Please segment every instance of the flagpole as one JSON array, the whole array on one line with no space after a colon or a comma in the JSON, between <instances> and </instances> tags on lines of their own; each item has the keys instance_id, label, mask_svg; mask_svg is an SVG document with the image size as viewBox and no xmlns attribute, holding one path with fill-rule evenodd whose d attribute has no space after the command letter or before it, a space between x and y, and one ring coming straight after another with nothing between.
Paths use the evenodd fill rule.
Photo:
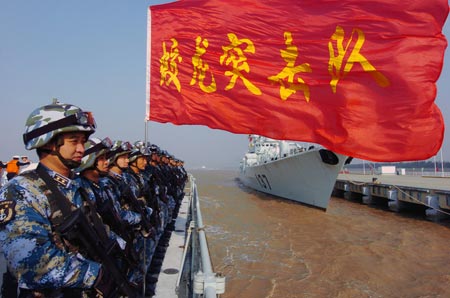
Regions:
<instances>
[{"instance_id":1,"label":"flagpole","mask_svg":"<svg viewBox=\"0 0 450 298\"><path fill-rule=\"evenodd\" d=\"M146 55L147 59L146 64L146 120L150 120L150 84L151 62L151 11L149 6L147 13L147 51Z\"/></svg>"},{"instance_id":2,"label":"flagpole","mask_svg":"<svg viewBox=\"0 0 450 298\"><path fill-rule=\"evenodd\" d=\"M144 130L145 136L145 146L147 145L148 135L147 122L150 118L150 74L151 68L150 64L151 58L151 14L150 7L148 7L147 16L147 47L146 51L147 51L146 55L147 59L146 64L146 97L145 101L146 105L146 117L144 122L145 126ZM142 296L145 296L146 286L145 279L146 281L147 269L145 263L145 240L144 243L144 274L143 279L144 281L142 285Z\"/></svg>"},{"instance_id":3,"label":"flagpole","mask_svg":"<svg viewBox=\"0 0 450 298\"><path fill-rule=\"evenodd\" d=\"M148 134L148 123L147 119L144 119L144 143L146 147L147 144L148 139L149 141Z\"/></svg>"},{"instance_id":4,"label":"flagpole","mask_svg":"<svg viewBox=\"0 0 450 298\"><path fill-rule=\"evenodd\" d=\"M151 64L152 52L151 54L152 46L151 48L152 42L152 14L149 6L147 12L147 60L146 73L145 98L146 114L144 122L145 124L145 145L149 139L148 136L149 129L148 128L148 122L150 119L150 80Z\"/></svg>"}]
</instances>

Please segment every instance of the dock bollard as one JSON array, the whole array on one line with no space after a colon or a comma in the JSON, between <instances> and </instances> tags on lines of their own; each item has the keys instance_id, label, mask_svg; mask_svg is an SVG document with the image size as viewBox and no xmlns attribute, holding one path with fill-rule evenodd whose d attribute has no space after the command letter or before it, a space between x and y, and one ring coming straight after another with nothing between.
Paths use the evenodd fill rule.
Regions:
<instances>
[{"instance_id":1,"label":"dock bollard","mask_svg":"<svg viewBox=\"0 0 450 298\"><path fill-rule=\"evenodd\" d=\"M388 193L388 197L389 203L388 201L388 206L390 210L396 212L400 212L403 208L404 210L404 203L399 200L398 197L398 192L395 188L394 190L389 190Z\"/></svg>"},{"instance_id":2,"label":"dock bollard","mask_svg":"<svg viewBox=\"0 0 450 298\"><path fill-rule=\"evenodd\" d=\"M362 194L363 194L362 198L362 202L365 204L369 205L373 204L373 201L371 191L371 187L367 186L363 186L362 189Z\"/></svg>"},{"instance_id":3,"label":"dock bollard","mask_svg":"<svg viewBox=\"0 0 450 298\"><path fill-rule=\"evenodd\" d=\"M425 197L427 204L430 208L425 209L426 218L429 220L436 222L440 221L442 219L447 216L447 215L440 211L439 201L439 197L435 195L429 195Z\"/></svg>"},{"instance_id":4,"label":"dock bollard","mask_svg":"<svg viewBox=\"0 0 450 298\"><path fill-rule=\"evenodd\" d=\"M345 185L344 183L344 198L347 200L351 200L352 198L352 191L350 190L350 186L347 182Z\"/></svg>"}]
</instances>

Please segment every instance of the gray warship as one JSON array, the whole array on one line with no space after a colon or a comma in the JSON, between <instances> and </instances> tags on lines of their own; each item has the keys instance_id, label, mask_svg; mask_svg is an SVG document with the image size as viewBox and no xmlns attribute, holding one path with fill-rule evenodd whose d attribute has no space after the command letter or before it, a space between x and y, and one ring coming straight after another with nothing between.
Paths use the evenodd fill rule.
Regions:
<instances>
[{"instance_id":1,"label":"gray warship","mask_svg":"<svg viewBox=\"0 0 450 298\"><path fill-rule=\"evenodd\" d=\"M302 203L322 209L326 209L338 175L344 164L350 162L351 158L331 151L316 145L305 145L299 142L272 139L257 135L249 135L249 144L248 151L243 158L240 164L239 180L246 186L261 192Z\"/></svg>"}]
</instances>

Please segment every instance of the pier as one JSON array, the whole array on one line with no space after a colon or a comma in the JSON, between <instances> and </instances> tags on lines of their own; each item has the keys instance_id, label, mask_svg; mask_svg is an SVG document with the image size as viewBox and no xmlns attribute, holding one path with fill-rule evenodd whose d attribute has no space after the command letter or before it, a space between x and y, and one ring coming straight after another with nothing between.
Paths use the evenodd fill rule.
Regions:
<instances>
[{"instance_id":1,"label":"pier","mask_svg":"<svg viewBox=\"0 0 450 298\"><path fill-rule=\"evenodd\" d=\"M424 176L396 175L371 175L342 173L338 175L333 192L333 196L342 197L349 200L356 199L361 199L363 204L372 205L376 204L386 200L390 211L399 212L420 205L424 206L426 218L432 221L439 221L450 216L450 177Z\"/></svg>"}]
</instances>

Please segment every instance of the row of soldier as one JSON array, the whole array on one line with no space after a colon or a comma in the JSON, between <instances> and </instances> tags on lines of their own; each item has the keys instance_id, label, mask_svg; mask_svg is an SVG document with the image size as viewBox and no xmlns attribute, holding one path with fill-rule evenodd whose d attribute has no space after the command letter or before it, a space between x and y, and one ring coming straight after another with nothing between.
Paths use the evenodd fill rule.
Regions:
<instances>
[{"instance_id":1,"label":"row of soldier","mask_svg":"<svg viewBox=\"0 0 450 298\"><path fill-rule=\"evenodd\" d=\"M10 181L0 191L0 244L7 263L8 270L3 281L3 297L136 297L152 295L148 273L157 246L165 230L169 229L183 195L183 191L187 176L182 162L156 146L139 141L132 144L125 141L112 141L108 139L89 138L96 128L92 114L72 105L55 102L34 110L27 120L23 137L26 149L35 149L39 158L39 163L36 169L21 174Z\"/></svg>"}]
</instances>

